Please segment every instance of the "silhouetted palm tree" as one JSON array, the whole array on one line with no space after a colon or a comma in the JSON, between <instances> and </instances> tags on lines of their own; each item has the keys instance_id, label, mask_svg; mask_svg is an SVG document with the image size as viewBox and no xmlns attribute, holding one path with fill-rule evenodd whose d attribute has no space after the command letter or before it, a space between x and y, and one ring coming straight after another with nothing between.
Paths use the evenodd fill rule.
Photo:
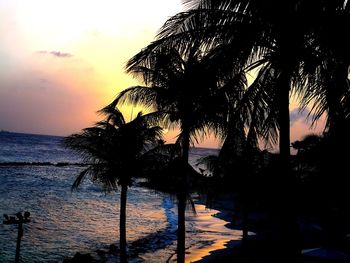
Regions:
<instances>
[{"instance_id":1,"label":"silhouetted palm tree","mask_svg":"<svg viewBox=\"0 0 350 263\"><path fill-rule=\"evenodd\" d=\"M185 258L185 216L186 200L189 193L188 158L191 141L195 141L206 135L210 130L217 134L223 126L222 124L228 114L222 109L227 109L228 101L225 95L224 89L218 89L218 73L213 64L209 63L209 57L203 56L198 48L186 55L180 54L178 50L174 48L148 53L147 48L142 51L131 59L128 64L128 71L135 75L143 80L146 86L142 86L132 87L121 92L114 102L110 105L113 107L119 103L124 103L139 104L157 111L157 112L163 116L162 125L168 128L176 126L180 127L180 133L177 141L181 146L182 171L178 175L181 179L181 184L177 190L178 204L178 240L177 244L178 262L184 262Z\"/></svg>"},{"instance_id":2,"label":"silhouetted palm tree","mask_svg":"<svg viewBox=\"0 0 350 263\"><path fill-rule=\"evenodd\" d=\"M127 191L132 182L132 177L141 175L147 167L144 157L148 150L158 145L161 141L162 135L161 128L157 126L151 128L152 119L156 118L155 114L142 115L140 112L135 119L127 123L122 114L117 108L106 107L101 112L107 116L105 120L98 122L95 126L84 129L81 133L68 136L65 140L65 144L69 147L79 152L88 166L77 177L72 187L77 188L86 176L90 176L93 182L101 184L105 191L111 191L121 187L120 202L120 254L121 262L127 262L126 241L126 213Z\"/></svg>"},{"instance_id":3,"label":"silhouetted palm tree","mask_svg":"<svg viewBox=\"0 0 350 263\"><path fill-rule=\"evenodd\" d=\"M275 121L280 130L280 151L284 164L288 164L289 152L289 95L292 82L297 83L297 72L299 63L304 59L304 53L299 53L305 31L300 32L301 25L298 20L297 29L290 23L290 19L296 16L292 5L274 1L204 1L185 1L195 5L199 3L200 8L181 13L168 20L160 31L157 41L150 45L149 53L165 46L178 46L181 51L185 53L193 48L195 42L199 49L206 52L212 49L217 51L216 54L221 54L218 59L221 63L216 63L223 72L243 72L249 68L259 67L264 71L269 69L270 80L268 84L265 77L262 88L269 86L276 87L270 90L270 96L274 98ZM280 10L279 14L275 12L276 8ZM300 80L302 86L305 80Z\"/></svg>"},{"instance_id":4,"label":"silhouetted palm tree","mask_svg":"<svg viewBox=\"0 0 350 263\"><path fill-rule=\"evenodd\" d=\"M176 89L186 88L185 92L179 91L186 96L188 100L192 101L193 105L204 105L203 101L197 100L202 96L208 98L206 105L217 105L213 97L208 96L206 86L211 83L211 90L222 96L224 94L226 98L220 106L213 108L217 115L227 116L221 119L221 123L225 123L226 131L225 135L228 134L224 149L228 145L229 140L235 140L239 137L244 136L244 127L249 126L248 138L247 145L244 145L245 152L249 146L256 145L258 135L274 139L276 135L276 131L277 125L273 122L276 118L275 108L269 109L267 106L273 105L271 101L268 89L260 89L266 82L272 78L272 74L263 70L259 73L260 79L259 83L253 84L247 93L246 90L246 81L244 73L242 69L242 57L248 60L249 52L242 52L243 44L239 43L238 47L226 46L219 46L206 53L202 52L204 47L201 41L200 34L193 33L200 39L192 38L193 42L186 42L189 46L179 51L183 52L181 56L177 53L174 57L178 56L190 58L195 54L201 56L201 61L206 68L201 69L202 73L198 80L194 74L191 78L197 82L188 89L186 85L173 86ZM171 45L167 46L167 41L163 42L163 38L151 44L129 61L129 66L132 71L143 74L143 78L150 83L157 78L162 80L167 79L163 76L159 78L161 70L154 75L154 68L149 69L150 65L155 65L157 60L155 54L171 54L174 49ZM197 120L202 121L204 117L199 115L195 116L192 112L184 111L187 116L182 120ZM150 96L150 90L146 89L148 95L144 93L142 98L151 97L156 101L154 93ZM139 100L141 96L139 91L136 99ZM215 79L208 81L208 76ZM225 157L232 158L228 153ZM187 72L193 74L189 69ZM150 107L153 103L147 104ZM176 42L180 38L175 38ZM184 66L185 70L189 66ZM129 101L133 102L134 98ZM216 81L216 89L214 83ZM140 87L136 88L140 91Z\"/></svg>"}]
</instances>

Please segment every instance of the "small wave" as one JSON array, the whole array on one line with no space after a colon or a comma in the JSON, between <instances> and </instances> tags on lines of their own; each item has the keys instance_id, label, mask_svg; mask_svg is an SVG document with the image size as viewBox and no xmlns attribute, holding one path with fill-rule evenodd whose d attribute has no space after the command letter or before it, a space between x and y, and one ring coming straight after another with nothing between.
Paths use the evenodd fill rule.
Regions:
<instances>
[{"instance_id":1,"label":"small wave","mask_svg":"<svg viewBox=\"0 0 350 263\"><path fill-rule=\"evenodd\" d=\"M164 209L165 214L167 219L168 225L169 223L169 228L175 229L176 231L177 225L177 216L174 211L173 208L174 208L174 204L173 200L169 197L164 197L162 202L162 206Z\"/></svg>"},{"instance_id":2,"label":"small wave","mask_svg":"<svg viewBox=\"0 0 350 263\"><path fill-rule=\"evenodd\" d=\"M142 254L152 252L163 249L175 242L177 237L176 233L177 225L177 217L173 210L174 204L172 200L168 197L164 197L162 203L162 207L164 208L167 221L167 226L163 229L157 231L146 236L131 243L129 252L132 257L136 257Z\"/></svg>"}]
</instances>

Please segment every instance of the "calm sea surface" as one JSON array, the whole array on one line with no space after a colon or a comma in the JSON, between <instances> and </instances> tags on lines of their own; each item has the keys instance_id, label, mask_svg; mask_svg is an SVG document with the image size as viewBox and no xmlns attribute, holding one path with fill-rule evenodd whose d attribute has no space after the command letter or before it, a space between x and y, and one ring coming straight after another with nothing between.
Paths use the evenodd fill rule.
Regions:
<instances>
[{"instance_id":1,"label":"calm sea surface","mask_svg":"<svg viewBox=\"0 0 350 263\"><path fill-rule=\"evenodd\" d=\"M92 252L98 249L106 249L109 245L118 243L119 193L105 194L100 187L86 180L78 191L71 192L71 186L76 176L83 168L76 165L60 166L46 164L68 163L75 164L82 162L76 154L62 147L62 137L9 133L0 132L0 214L14 214L20 211L30 211L32 221L24 226L24 234L21 246L21 262L60 262L66 257L71 257L77 252ZM174 250L176 243L175 231L177 222L176 213L176 205L167 195L163 195L141 187L135 182L128 192L127 215L127 231L128 243L150 236L154 233L165 233L167 238L159 240L158 262L164 262ZM0 262L13 262L17 235L16 226L0 224ZM189 238L188 243L197 246L203 241L199 233L204 233L197 225L195 219L188 223ZM217 150L196 148L191 150L191 163L195 164L197 159L208 154L217 154ZM3 165L10 162L19 163L36 162L44 165ZM212 214L203 210L201 213ZM156 251L158 247L152 247Z\"/></svg>"}]
</instances>

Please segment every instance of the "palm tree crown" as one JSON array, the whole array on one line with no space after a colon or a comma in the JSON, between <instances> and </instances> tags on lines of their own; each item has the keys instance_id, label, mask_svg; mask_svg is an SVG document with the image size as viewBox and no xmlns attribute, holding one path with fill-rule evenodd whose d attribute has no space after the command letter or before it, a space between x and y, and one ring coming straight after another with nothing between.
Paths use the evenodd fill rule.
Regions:
<instances>
[{"instance_id":1,"label":"palm tree crown","mask_svg":"<svg viewBox=\"0 0 350 263\"><path fill-rule=\"evenodd\" d=\"M83 179L86 175L91 175L93 181L99 182L108 191L116 189L118 184L126 183L130 184L132 177L140 174L142 168L139 164L141 163L143 155L153 144L153 146L162 140L162 134L160 126L151 127L147 120L153 117L152 114L143 116L140 112L135 119L127 124L122 114L117 108L111 109L107 107L100 111L107 115L106 119L97 123L95 126L85 129L79 134L74 134L66 138L65 142L67 146L79 152L88 166L77 178L72 187L78 187Z\"/></svg>"}]
</instances>

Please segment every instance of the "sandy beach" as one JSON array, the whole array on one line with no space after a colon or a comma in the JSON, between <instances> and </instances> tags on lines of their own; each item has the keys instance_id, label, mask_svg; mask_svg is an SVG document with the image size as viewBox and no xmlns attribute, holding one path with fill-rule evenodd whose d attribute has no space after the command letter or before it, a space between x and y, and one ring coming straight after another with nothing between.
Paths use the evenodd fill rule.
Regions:
<instances>
[{"instance_id":1,"label":"sandy beach","mask_svg":"<svg viewBox=\"0 0 350 263\"><path fill-rule=\"evenodd\" d=\"M235 210L234 201L235 196L231 194L222 194L224 195L217 196L210 204L212 211L217 211L211 215L220 220L223 227L230 231L236 231L240 233L240 236L236 239L222 239L222 242L218 242L218 246L211 246L207 248L207 253L205 256L203 253L202 257L194 261L187 261L190 262L197 263L220 262L224 263L227 262L232 262L235 250L238 251L241 244L241 236L242 232L240 229L240 225L238 221L233 225L234 208Z\"/></svg>"},{"instance_id":2,"label":"sandy beach","mask_svg":"<svg viewBox=\"0 0 350 263\"><path fill-rule=\"evenodd\" d=\"M202 204L195 204L196 212L187 211L186 216L186 224L195 231L187 232L187 243L188 243L186 255L186 262L197 262L211 255L215 251L220 251L226 248L226 244L233 240L238 243L241 238L241 231L232 229L228 227L229 217L230 212L224 211L222 212L216 209L208 208ZM138 258L146 262L163 262L162 259L171 252L170 256L167 256L169 262L176 262L176 256L175 252L176 246L176 239L175 242L167 247L154 250L155 251L148 251L138 255ZM144 247L146 242L159 243L163 243L156 241L162 239L161 235L156 235L153 241L149 240L146 241L142 244ZM221 214L227 216L225 219L218 215ZM177 231L173 229L174 238L176 238L175 231ZM167 237L169 237L169 233L167 233Z\"/></svg>"}]
</instances>

